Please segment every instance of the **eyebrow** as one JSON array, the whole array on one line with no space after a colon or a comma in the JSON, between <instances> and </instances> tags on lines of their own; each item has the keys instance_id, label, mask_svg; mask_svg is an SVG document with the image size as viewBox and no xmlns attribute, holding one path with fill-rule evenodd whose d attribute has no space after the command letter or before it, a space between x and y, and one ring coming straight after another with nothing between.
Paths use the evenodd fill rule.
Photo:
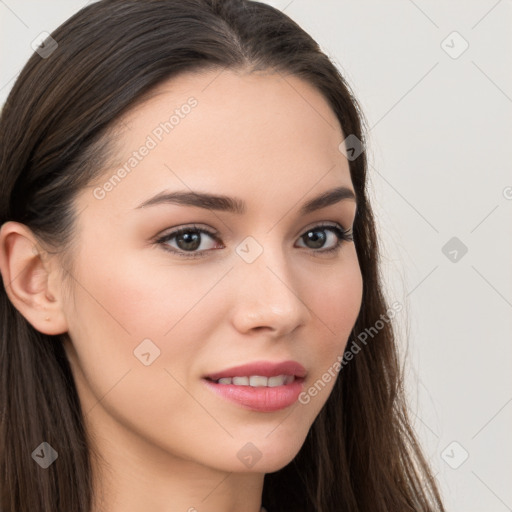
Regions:
<instances>
[{"instance_id":1,"label":"eyebrow","mask_svg":"<svg viewBox=\"0 0 512 512\"><path fill-rule=\"evenodd\" d=\"M164 191L145 201L135 209L144 208L155 205L168 204L173 204L197 207L202 208L239 214L245 213L246 209L246 205L244 201L240 199L222 195L216 195L192 191L180 191L170 192ZM324 208L345 200L351 200L356 201L356 197L353 191L347 187L342 186L325 191L320 195L306 202L301 208L299 214L305 215L317 210Z\"/></svg>"}]
</instances>

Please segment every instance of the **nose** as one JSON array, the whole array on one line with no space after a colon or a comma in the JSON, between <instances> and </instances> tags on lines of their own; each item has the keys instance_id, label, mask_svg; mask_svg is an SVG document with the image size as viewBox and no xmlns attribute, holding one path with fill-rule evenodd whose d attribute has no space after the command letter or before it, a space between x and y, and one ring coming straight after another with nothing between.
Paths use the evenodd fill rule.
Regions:
<instances>
[{"instance_id":1,"label":"nose","mask_svg":"<svg viewBox=\"0 0 512 512\"><path fill-rule=\"evenodd\" d=\"M310 312L302 296L297 276L291 270L282 253L277 250L271 252L267 247L262 253L254 262L250 263L240 259L231 273L231 277L234 281L234 305L232 311L232 321L236 329L243 334L252 331L267 331L275 338L283 337L308 321L310 317Z\"/></svg>"}]
</instances>

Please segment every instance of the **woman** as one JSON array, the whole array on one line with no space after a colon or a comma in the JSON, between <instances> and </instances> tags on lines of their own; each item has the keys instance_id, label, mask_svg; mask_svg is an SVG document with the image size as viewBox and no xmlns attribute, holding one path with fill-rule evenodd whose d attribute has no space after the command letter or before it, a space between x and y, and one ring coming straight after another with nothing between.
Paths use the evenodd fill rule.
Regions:
<instances>
[{"instance_id":1,"label":"woman","mask_svg":"<svg viewBox=\"0 0 512 512\"><path fill-rule=\"evenodd\" d=\"M0 121L0 148L2 180L0 250L2 330L1 339L1 508L4 512L47 511L245 511L444 511L436 484L409 424L391 320L401 303L387 306L379 277L377 235L366 191L366 161L361 111L343 78L311 37L284 14L262 3L238 0L102 0L83 9L58 28L26 65L8 97Z\"/></svg>"}]
</instances>

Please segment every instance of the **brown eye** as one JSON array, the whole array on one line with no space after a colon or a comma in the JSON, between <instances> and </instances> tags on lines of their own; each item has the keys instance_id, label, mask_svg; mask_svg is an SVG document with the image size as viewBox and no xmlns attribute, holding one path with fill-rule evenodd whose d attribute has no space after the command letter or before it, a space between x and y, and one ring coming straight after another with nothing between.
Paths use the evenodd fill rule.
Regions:
<instances>
[{"instance_id":1,"label":"brown eye","mask_svg":"<svg viewBox=\"0 0 512 512\"><path fill-rule=\"evenodd\" d=\"M333 252L339 249L343 241L352 241L351 230L345 230L338 226L334 225L320 225L310 229L299 238L303 240L307 247L321 253ZM325 249L322 248L327 244L331 245ZM331 237L327 235L331 233Z\"/></svg>"},{"instance_id":2,"label":"brown eye","mask_svg":"<svg viewBox=\"0 0 512 512\"><path fill-rule=\"evenodd\" d=\"M306 244L311 243L310 248L318 249L322 248L328 238L326 234L325 234L327 230L321 229L316 229L308 231L304 236L303 234L303 239Z\"/></svg>"},{"instance_id":3,"label":"brown eye","mask_svg":"<svg viewBox=\"0 0 512 512\"><path fill-rule=\"evenodd\" d=\"M157 240L156 242L164 246L165 249L184 257L198 257L203 256L205 252L213 248L208 246L207 239L209 238L214 241L218 241L216 234L202 228L192 227L184 227L176 230L165 235ZM174 245L171 246L171 241Z\"/></svg>"},{"instance_id":4,"label":"brown eye","mask_svg":"<svg viewBox=\"0 0 512 512\"><path fill-rule=\"evenodd\" d=\"M208 244L208 238L214 242L220 243L220 239L217 234L206 229L193 226L188 226L177 229L157 239L156 243L162 245L164 249L181 257L190 258L202 257L215 248L215 244ZM323 254L337 251L341 246L343 241L352 241L351 230L344 230L340 225L320 225L307 230L299 239L306 243L305 247L310 249L317 253ZM327 243L328 247L324 248Z\"/></svg>"},{"instance_id":5,"label":"brown eye","mask_svg":"<svg viewBox=\"0 0 512 512\"><path fill-rule=\"evenodd\" d=\"M188 251L191 250L193 251L198 249L201 243L201 234L197 232L190 231L186 231L179 234L175 235L176 243L180 249Z\"/></svg>"}]
</instances>

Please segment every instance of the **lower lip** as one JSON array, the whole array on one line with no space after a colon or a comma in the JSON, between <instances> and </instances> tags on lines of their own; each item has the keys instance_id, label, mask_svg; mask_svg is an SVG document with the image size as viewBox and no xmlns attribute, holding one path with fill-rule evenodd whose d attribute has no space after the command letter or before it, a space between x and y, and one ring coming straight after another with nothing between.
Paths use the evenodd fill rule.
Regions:
<instances>
[{"instance_id":1,"label":"lower lip","mask_svg":"<svg viewBox=\"0 0 512 512\"><path fill-rule=\"evenodd\" d=\"M206 379L202 379L211 390L229 400L245 408L260 412L271 412L283 409L290 406L296 402L302 390L302 386L303 379L296 379L292 383L280 386L270 387L256 387L227 384L220 384Z\"/></svg>"}]
</instances>

